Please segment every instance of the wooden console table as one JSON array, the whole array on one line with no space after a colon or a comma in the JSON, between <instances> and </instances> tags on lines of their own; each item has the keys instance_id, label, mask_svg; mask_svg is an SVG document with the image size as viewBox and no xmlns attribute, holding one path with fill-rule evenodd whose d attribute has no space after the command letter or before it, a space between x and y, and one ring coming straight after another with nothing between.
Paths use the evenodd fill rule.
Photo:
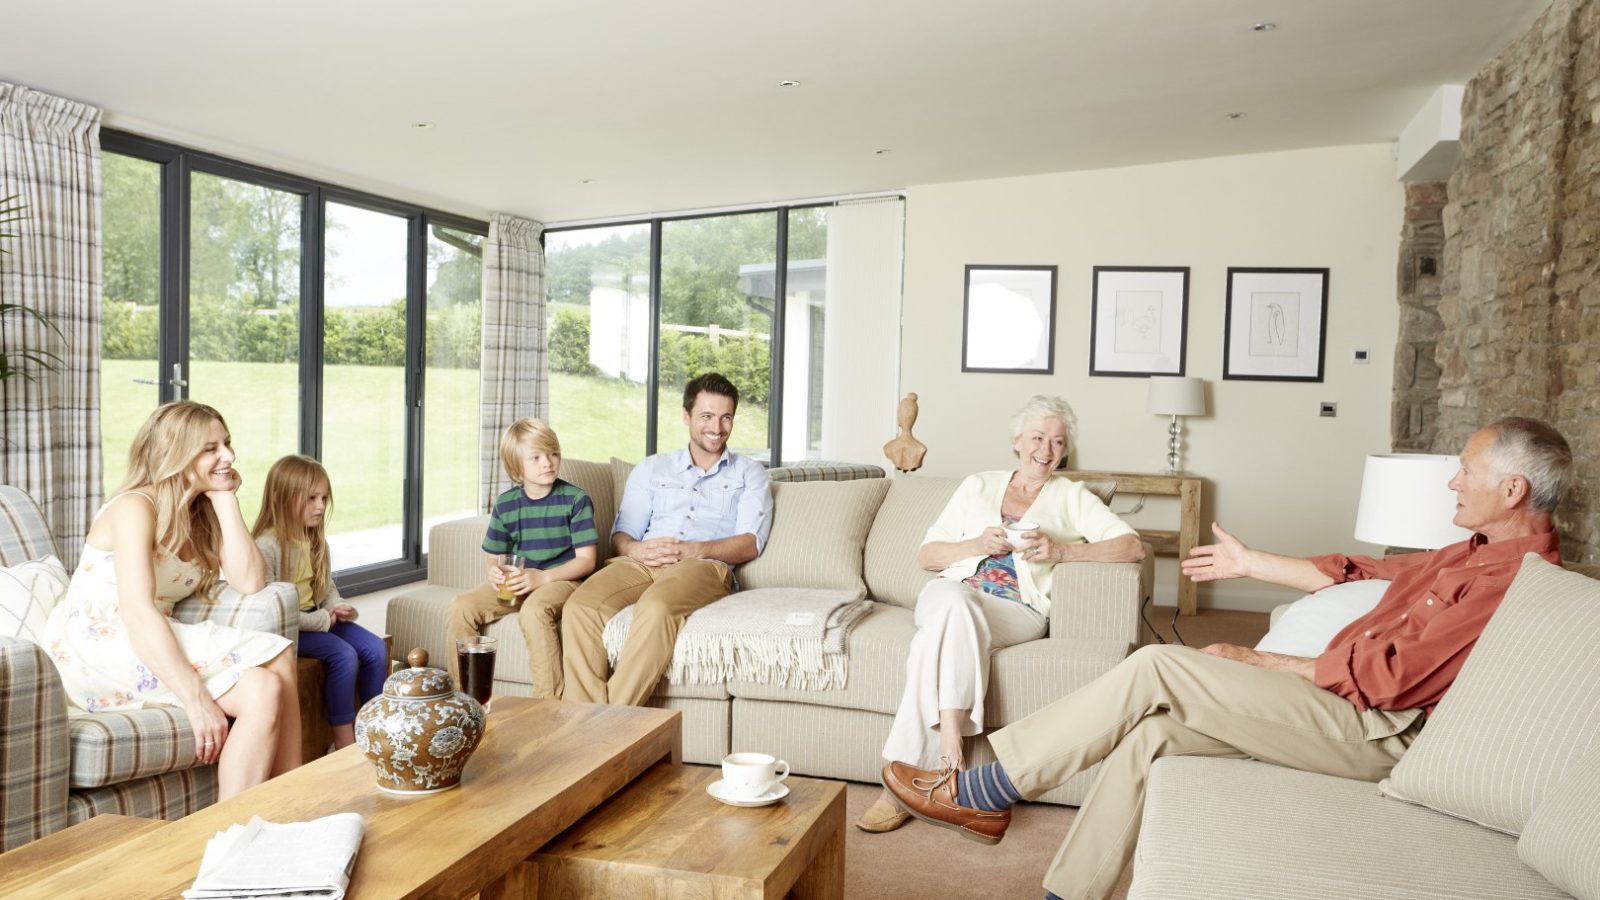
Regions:
<instances>
[{"instance_id":1,"label":"wooden console table","mask_svg":"<svg viewBox=\"0 0 1600 900\"><path fill-rule=\"evenodd\" d=\"M1071 470L1064 474L1077 481L1116 481L1118 494L1128 493L1178 496L1180 503L1179 529L1175 530L1139 529L1140 537L1150 544L1158 554L1178 556L1180 563L1198 543L1200 525L1202 481L1200 477L1186 474L1166 475ZM1197 613L1197 585L1179 573L1178 579L1178 607L1181 615L1189 616Z\"/></svg>"}]
</instances>

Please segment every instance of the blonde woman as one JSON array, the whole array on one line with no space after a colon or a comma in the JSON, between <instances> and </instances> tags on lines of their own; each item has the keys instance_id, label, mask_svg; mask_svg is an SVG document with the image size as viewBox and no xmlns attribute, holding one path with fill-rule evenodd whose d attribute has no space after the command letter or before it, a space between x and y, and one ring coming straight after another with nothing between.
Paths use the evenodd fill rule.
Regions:
<instances>
[{"instance_id":1,"label":"blonde woman","mask_svg":"<svg viewBox=\"0 0 1600 900\"><path fill-rule=\"evenodd\" d=\"M216 409L189 400L160 406L139 429L130 448L129 477L94 519L66 595L50 616L44 644L59 672L71 703L90 712L136 709L149 705L181 705L193 730L198 762L218 765L218 799L225 799L298 765L300 733L293 644L280 635L232 628L214 623L186 624L170 618L176 602L192 595L213 598L222 574L234 589L250 594L266 586L263 563L243 519L236 493L241 483L227 427Z\"/></svg>"},{"instance_id":2,"label":"blonde woman","mask_svg":"<svg viewBox=\"0 0 1600 900\"><path fill-rule=\"evenodd\" d=\"M388 673L388 654L384 639L356 624L357 610L345 603L331 577L330 553L323 525L332 501L330 480L324 467L315 459L300 454L281 457L268 471L261 510L252 532L264 560L266 580L292 582L296 587L300 612L298 656L322 660L326 669L324 696L335 747L342 748L354 743L354 723L358 707L381 693Z\"/></svg>"}]
</instances>

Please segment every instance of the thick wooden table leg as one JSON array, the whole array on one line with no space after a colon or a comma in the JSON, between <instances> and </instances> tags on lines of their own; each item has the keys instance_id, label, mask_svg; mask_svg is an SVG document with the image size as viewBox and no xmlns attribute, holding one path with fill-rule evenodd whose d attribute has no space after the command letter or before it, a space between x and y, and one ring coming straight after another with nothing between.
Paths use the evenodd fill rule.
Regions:
<instances>
[{"instance_id":1,"label":"thick wooden table leg","mask_svg":"<svg viewBox=\"0 0 1600 900\"><path fill-rule=\"evenodd\" d=\"M793 887L793 896L800 900L843 900L845 877L845 835L841 827L827 840Z\"/></svg>"}]
</instances>

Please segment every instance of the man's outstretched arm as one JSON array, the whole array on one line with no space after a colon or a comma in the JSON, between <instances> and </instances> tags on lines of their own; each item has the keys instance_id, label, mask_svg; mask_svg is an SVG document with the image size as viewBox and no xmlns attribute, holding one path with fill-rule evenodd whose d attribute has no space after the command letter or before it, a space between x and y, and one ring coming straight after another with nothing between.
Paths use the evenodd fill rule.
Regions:
<instances>
[{"instance_id":1,"label":"man's outstretched arm","mask_svg":"<svg viewBox=\"0 0 1600 900\"><path fill-rule=\"evenodd\" d=\"M1192 548L1189 557L1181 562L1182 574L1196 582L1202 582L1245 577L1302 590L1309 593L1336 583L1333 578L1319 569L1308 558L1287 556L1251 549L1214 522L1213 530L1218 542Z\"/></svg>"}]
</instances>

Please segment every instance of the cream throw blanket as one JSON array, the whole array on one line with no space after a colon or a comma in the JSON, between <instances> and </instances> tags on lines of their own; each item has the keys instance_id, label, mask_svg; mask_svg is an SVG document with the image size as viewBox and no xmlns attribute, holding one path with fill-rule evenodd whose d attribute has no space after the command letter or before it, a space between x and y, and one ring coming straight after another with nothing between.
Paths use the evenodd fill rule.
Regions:
<instances>
[{"instance_id":1,"label":"cream throw blanket","mask_svg":"<svg viewBox=\"0 0 1600 900\"><path fill-rule=\"evenodd\" d=\"M821 690L845 687L848 673L848 632L872 607L861 591L772 588L750 590L732 594L690 614L678 636L667 677L675 685L710 685L742 680L800 690ZM634 607L629 605L606 624L603 639L612 668L617 664L633 617Z\"/></svg>"}]
</instances>

